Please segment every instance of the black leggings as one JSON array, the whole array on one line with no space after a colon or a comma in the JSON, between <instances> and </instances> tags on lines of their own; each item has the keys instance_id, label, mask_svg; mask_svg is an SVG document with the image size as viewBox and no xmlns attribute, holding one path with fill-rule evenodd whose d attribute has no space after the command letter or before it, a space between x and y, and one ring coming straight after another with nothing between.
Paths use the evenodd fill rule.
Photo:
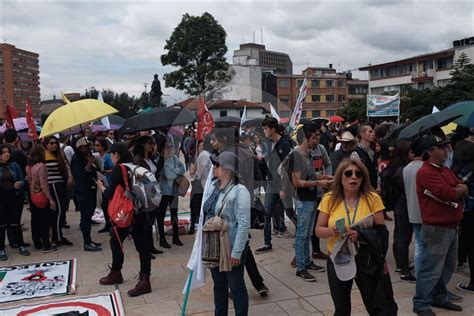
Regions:
<instances>
[{"instance_id":1,"label":"black leggings","mask_svg":"<svg viewBox=\"0 0 474 316\"><path fill-rule=\"evenodd\" d=\"M351 293L353 281L354 280L344 281L339 280L335 272L333 263L330 258L327 261L327 270L330 292L335 308L335 316L351 316ZM367 275L361 275L357 274L355 280L363 300L366 310L370 313L374 308L375 304L374 300L378 279Z\"/></svg>"},{"instance_id":2,"label":"black leggings","mask_svg":"<svg viewBox=\"0 0 474 316\"><path fill-rule=\"evenodd\" d=\"M200 213L201 204L203 199L203 193L196 193L192 195L190 202L190 208L191 212L190 221L190 229L194 228L199 219Z\"/></svg>"},{"instance_id":3,"label":"black leggings","mask_svg":"<svg viewBox=\"0 0 474 316\"><path fill-rule=\"evenodd\" d=\"M150 275L151 269L151 258L147 243L147 231L149 227L149 223L148 219L144 213L134 215L133 221L130 227L124 228L112 228L111 235L110 245L112 253L112 270L118 271L122 269L124 258L124 254L122 250L121 245L127 236L131 235L133 239L136 249L139 254L140 262L140 274ZM121 241L117 240L117 233ZM118 230L116 235L115 229Z\"/></svg>"},{"instance_id":4,"label":"black leggings","mask_svg":"<svg viewBox=\"0 0 474 316\"><path fill-rule=\"evenodd\" d=\"M60 241L63 237L61 218L65 219L64 215L66 211L67 205L67 199L66 186L64 182L53 183L49 184L50 193L57 206L55 211L53 210L50 218L51 222L52 232L52 241L56 242Z\"/></svg>"},{"instance_id":5,"label":"black leggings","mask_svg":"<svg viewBox=\"0 0 474 316\"><path fill-rule=\"evenodd\" d=\"M409 264L409 246L411 242L413 231L413 225L409 222L408 213L406 206L406 200L402 199L397 205L394 210L395 219L394 217L395 224L394 233L393 251L396 263L397 268L401 269L402 274L410 273Z\"/></svg>"},{"instance_id":6,"label":"black leggings","mask_svg":"<svg viewBox=\"0 0 474 316\"><path fill-rule=\"evenodd\" d=\"M91 231L92 217L94 213L96 206L96 189L92 189L86 192L77 193L77 199L79 204L80 214L81 215L80 220L80 226L81 232L83 237L84 245L90 244L92 242L91 235Z\"/></svg>"},{"instance_id":7,"label":"black leggings","mask_svg":"<svg viewBox=\"0 0 474 316\"><path fill-rule=\"evenodd\" d=\"M22 233L20 223L21 219L21 215L20 208L18 204L19 200L14 189L6 190L0 189L0 250L5 250L5 238L6 232L8 227L10 227L10 238L11 236L10 244L17 244L21 243L21 237Z\"/></svg>"},{"instance_id":8,"label":"black leggings","mask_svg":"<svg viewBox=\"0 0 474 316\"><path fill-rule=\"evenodd\" d=\"M474 286L474 210L469 212L465 212L463 218L461 222L461 229L460 238L468 259L469 268L470 272L470 286Z\"/></svg>"},{"instance_id":9,"label":"black leggings","mask_svg":"<svg viewBox=\"0 0 474 316\"><path fill-rule=\"evenodd\" d=\"M33 243L35 248L47 248L51 247L49 236L51 217L52 211L49 205L44 208L40 208L36 207L30 199L29 202L31 213L31 231Z\"/></svg>"},{"instance_id":10,"label":"black leggings","mask_svg":"<svg viewBox=\"0 0 474 316\"><path fill-rule=\"evenodd\" d=\"M171 219L173 231L173 238L178 237L179 233L178 218L178 196L163 195L158 209L158 215L157 215L159 235L161 240L165 240L164 225L164 221L168 205L170 208Z\"/></svg>"}]
</instances>

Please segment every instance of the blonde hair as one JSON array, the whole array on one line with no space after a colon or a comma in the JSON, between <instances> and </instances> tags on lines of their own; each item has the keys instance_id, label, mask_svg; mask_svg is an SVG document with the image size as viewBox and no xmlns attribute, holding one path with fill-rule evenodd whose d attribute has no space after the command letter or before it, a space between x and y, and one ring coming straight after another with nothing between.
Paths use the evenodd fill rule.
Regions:
<instances>
[{"instance_id":1,"label":"blonde hair","mask_svg":"<svg viewBox=\"0 0 474 316\"><path fill-rule=\"evenodd\" d=\"M351 158L347 158L342 160L337 169L334 178L333 182L330 189L329 212L331 212L345 199L344 194L344 188L342 184L342 179L344 171L351 165L356 166L363 173L362 180L358 193L359 197L365 200L372 212L372 206L369 200L374 199L373 195L375 192L374 188L371 186L370 182L368 169L365 166L360 159Z\"/></svg>"}]
</instances>

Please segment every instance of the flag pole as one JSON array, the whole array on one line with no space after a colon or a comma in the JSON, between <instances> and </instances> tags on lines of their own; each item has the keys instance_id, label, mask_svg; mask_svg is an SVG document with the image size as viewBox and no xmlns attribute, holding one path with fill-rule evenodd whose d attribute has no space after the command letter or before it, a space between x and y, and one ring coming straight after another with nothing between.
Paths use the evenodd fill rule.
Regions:
<instances>
[{"instance_id":1,"label":"flag pole","mask_svg":"<svg viewBox=\"0 0 474 316\"><path fill-rule=\"evenodd\" d=\"M193 270L190 270L190 272L188 278L186 289L185 297L184 299L182 311L181 315L184 316L185 316L186 312L186 309L190 292L190 289L192 281L193 274Z\"/></svg>"}]
</instances>

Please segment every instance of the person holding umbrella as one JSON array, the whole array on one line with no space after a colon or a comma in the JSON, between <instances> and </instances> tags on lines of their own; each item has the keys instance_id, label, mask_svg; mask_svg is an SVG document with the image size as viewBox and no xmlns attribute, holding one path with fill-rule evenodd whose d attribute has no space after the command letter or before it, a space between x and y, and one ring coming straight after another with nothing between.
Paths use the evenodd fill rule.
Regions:
<instances>
[{"instance_id":1,"label":"person holding umbrella","mask_svg":"<svg viewBox=\"0 0 474 316\"><path fill-rule=\"evenodd\" d=\"M91 226L92 222L91 218L94 212L96 205L96 176L97 168L94 164L95 159L89 149L89 143L84 136L76 141L76 151L71 161L71 172L75 181L75 192L79 206L81 216L80 223L80 227L84 243L84 250L94 252L102 250L100 243L93 242L91 238Z\"/></svg>"}]
</instances>

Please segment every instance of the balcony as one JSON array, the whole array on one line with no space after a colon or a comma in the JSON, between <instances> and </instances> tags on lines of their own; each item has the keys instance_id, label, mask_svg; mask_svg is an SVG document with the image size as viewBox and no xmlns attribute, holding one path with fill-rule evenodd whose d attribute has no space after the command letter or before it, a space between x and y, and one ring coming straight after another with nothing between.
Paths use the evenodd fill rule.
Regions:
<instances>
[{"instance_id":1,"label":"balcony","mask_svg":"<svg viewBox=\"0 0 474 316\"><path fill-rule=\"evenodd\" d=\"M411 75L412 82L432 82L434 78L435 70L433 69L428 69L428 71L420 72L412 72Z\"/></svg>"}]
</instances>

